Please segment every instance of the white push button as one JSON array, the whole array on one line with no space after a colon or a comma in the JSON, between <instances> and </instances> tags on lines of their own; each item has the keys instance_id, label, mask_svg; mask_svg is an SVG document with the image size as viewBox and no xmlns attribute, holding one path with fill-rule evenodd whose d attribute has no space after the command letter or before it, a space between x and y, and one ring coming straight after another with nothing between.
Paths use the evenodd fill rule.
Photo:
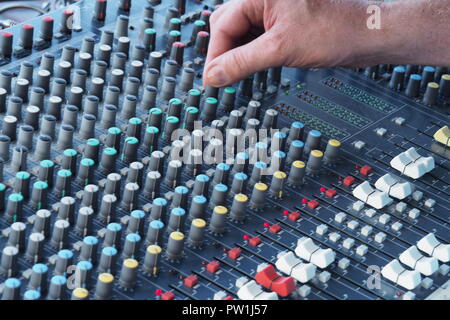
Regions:
<instances>
[{"instance_id":1,"label":"white push button","mask_svg":"<svg viewBox=\"0 0 450 320\"><path fill-rule=\"evenodd\" d=\"M394 259L384 267L381 272L384 277L393 282L409 290L412 290L418 286L421 282L421 276L419 271L413 270L414 271L407 270L401 266L400 262L396 259Z\"/></svg>"},{"instance_id":2,"label":"white push button","mask_svg":"<svg viewBox=\"0 0 450 320\"><path fill-rule=\"evenodd\" d=\"M386 174L381 177L376 181L375 186L379 190L387 192L390 196L401 200L409 196L412 192L412 188L410 182L401 182L390 174Z\"/></svg>"},{"instance_id":3,"label":"white push button","mask_svg":"<svg viewBox=\"0 0 450 320\"><path fill-rule=\"evenodd\" d=\"M412 178L417 179L421 177L435 168L435 163L434 158L430 156L429 157L421 156L413 147L401 153L392 159L390 163L391 167Z\"/></svg>"},{"instance_id":4,"label":"white push button","mask_svg":"<svg viewBox=\"0 0 450 320\"><path fill-rule=\"evenodd\" d=\"M369 182L365 181L356 187L353 191L353 195L358 199L377 209L380 209L390 204L393 200L389 196L387 192L377 190L371 187Z\"/></svg>"},{"instance_id":5,"label":"white push button","mask_svg":"<svg viewBox=\"0 0 450 320\"><path fill-rule=\"evenodd\" d=\"M450 261L450 244L443 244L438 241L432 232L424 237L417 243L417 247L422 251L436 258L440 261L446 263Z\"/></svg>"},{"instance_id":6,"label":"white push button","mask_svg":"<svg viewBox=\"0 0 450 320\"><path fill-rule=\"evenodd\" d=\"M291 252L281 252L278 256L278 258L275 264L276 268L280 271L292 277L301 283L305 283L311 280L315 276L316 270L316 266L311 263L302 263L300 259L299 259Z\"/></svg>"},{"instance_id":7,"label":"white push button","mask_svg":"<svg viewBox=\"0 0 450 320\"><path fill-rule=\"evenodd\" d=\"M329 249L323 249L319 247L309 238L305 237L298 240L297 245L295 252L297 256L307 261L312 263L320 268L325 268L335 261L335 253L332 249L328 248Z\"/></svg>"},{"instance_id":8,"label":"white push button","mask_svg":"<svg viewBox=\"0 0 450 320\"><path fill-rule=\"evenodd\" d=\"M416 246L412 246L403 252L399 257L400 261L407 266L418 271L425 276L429 276L433 274L438 270L439 266L437 259L433 257L426 257L422 255L419 251Z\"/></svg>"}]
</instances>

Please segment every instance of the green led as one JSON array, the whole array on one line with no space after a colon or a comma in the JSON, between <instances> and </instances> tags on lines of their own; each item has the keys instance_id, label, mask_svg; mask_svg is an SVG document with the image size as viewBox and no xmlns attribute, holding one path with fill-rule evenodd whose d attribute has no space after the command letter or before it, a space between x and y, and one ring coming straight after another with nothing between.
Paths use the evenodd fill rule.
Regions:
<instances>
[{"instance_id":1,"label":"green led","mask_svg":"<svg viewBox=\"0 0 450 320\"><path fill-rule=\"evenodd\" d=\"M395 107L377 97L367 93L360 89L347 84L342 84L335 89L351 97L357 101L361 102L371 107L384 112L389 112L396 108Z\"/></svg>"}]
</instances>

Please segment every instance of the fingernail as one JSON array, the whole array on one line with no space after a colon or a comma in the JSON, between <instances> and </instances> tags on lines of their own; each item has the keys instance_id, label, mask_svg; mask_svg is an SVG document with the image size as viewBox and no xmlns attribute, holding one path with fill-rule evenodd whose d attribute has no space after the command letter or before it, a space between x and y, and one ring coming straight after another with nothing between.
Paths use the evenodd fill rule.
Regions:
<instances>
[{"instance_id":1,"label":"fingernail","mask_svg":"<svg viewBox=\"0 0 450 320\"><path fill-rule=\"evenodd\" d=\"M226 85L228 81L228 77L225 73L220 65L214 65L209 71L207 76L208 82L211 85L216 87L220 87Z\"/></svg>"}]
</instances>

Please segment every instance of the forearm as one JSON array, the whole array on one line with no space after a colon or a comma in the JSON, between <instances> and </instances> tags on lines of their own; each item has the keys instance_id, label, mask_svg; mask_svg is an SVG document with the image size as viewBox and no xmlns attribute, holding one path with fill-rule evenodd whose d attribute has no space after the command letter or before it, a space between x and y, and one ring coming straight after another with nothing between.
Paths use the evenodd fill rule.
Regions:
<instances>
[{"instance_id":1,"label":"forearm","mask_svg":"<svg viewBox=\"0 0 450 320\"><path fill-rule=\"evenodd\" d=\"M450 11L450 0L399 0L391 3L380 4L381 12L381 29L365 30L365 40L362 45L366 47L360 49L361 59L374 63L407 64L436 65L450 65L450 25L449 21Z\"/></svg>"}]
</instances>

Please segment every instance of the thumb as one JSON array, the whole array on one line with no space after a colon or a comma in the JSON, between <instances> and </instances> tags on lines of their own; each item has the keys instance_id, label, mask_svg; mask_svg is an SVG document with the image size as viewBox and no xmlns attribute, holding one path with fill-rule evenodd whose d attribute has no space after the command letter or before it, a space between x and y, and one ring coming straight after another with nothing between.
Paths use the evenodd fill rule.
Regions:
<instances>
[{"instance_id":1,"label":"thumb","mask_svg":"<svg viewBox=\"0 0 450 320\"><path fill-rule=\"evenodd\" d=\"M283 65L283 50L279 44L280 42L270 31L263 34L254 40L244 45L228 51L217 57L207 64L204 76L206 84L215 87L222 87L242 79L253 73L272 67Z\"/></svg>"}]
</instances>

